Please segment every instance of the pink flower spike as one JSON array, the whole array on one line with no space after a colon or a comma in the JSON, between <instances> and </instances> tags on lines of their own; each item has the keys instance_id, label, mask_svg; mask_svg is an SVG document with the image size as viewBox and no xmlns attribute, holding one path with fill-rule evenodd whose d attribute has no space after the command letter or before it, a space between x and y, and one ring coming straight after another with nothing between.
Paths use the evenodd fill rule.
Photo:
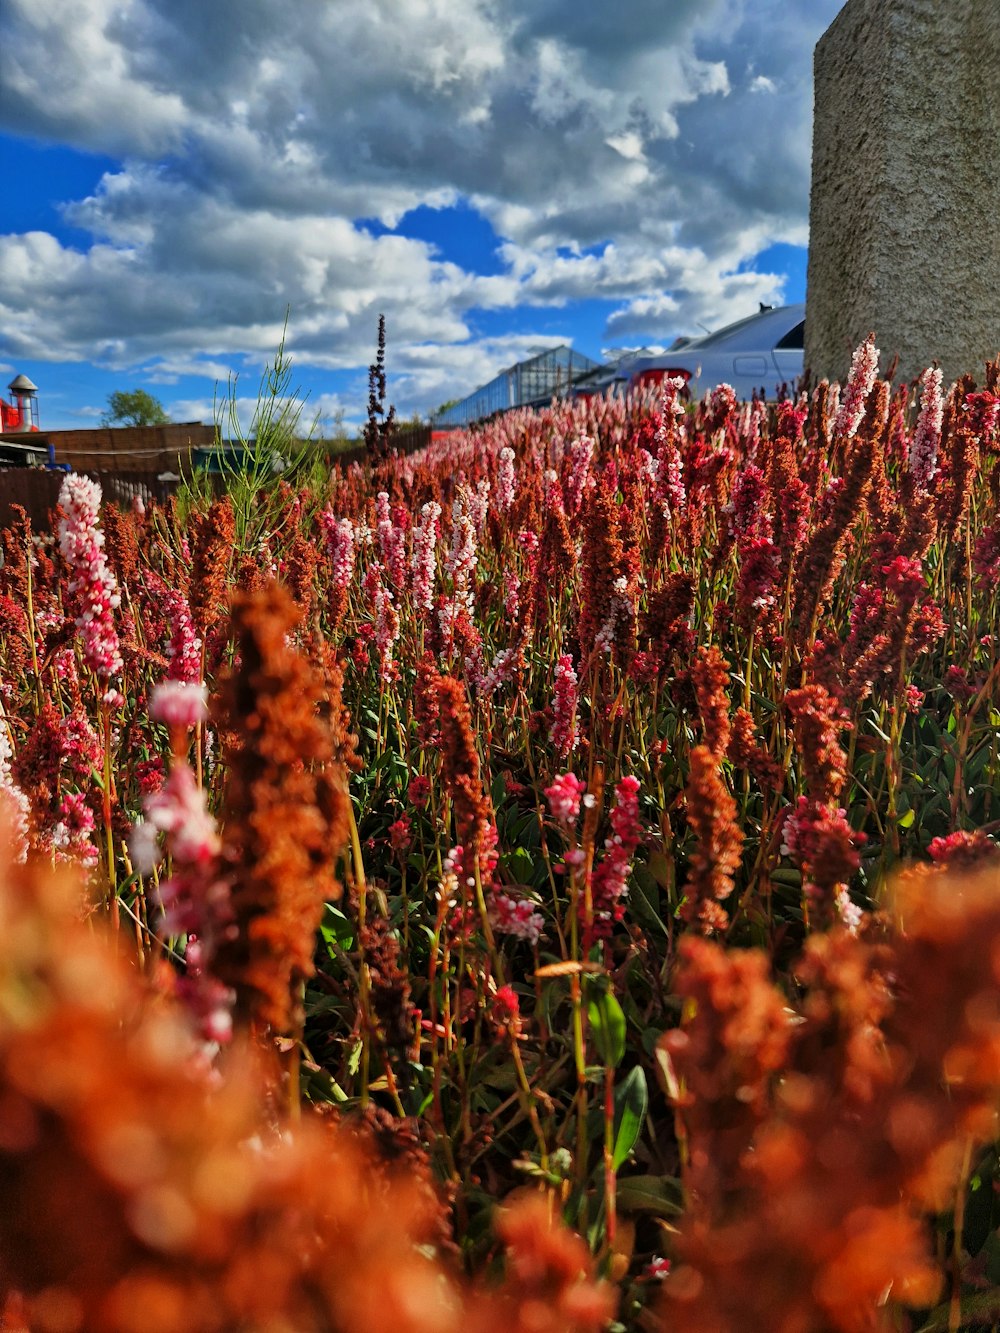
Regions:
<instances>
[{"instance_id":1,"label":"pink flower spike","mask_svg":"<svg viewBox=\"0 0 1000 1333\"><path fill-rule=\"evenodd\" d=\"M207 688L204 683L186 682L170 680L156 686L150 699L150 715L152 719L172 727L193 727L208 718L207 697Z\"/></svg>"},{"instance_id":2,"label":"pink flower spike","mask_svg":"<svg viewBox=\"0 0 1000 1333\"><path fill-rule=\"evenodd\" d=\"M168 846L174 858L189 865L202 865L213 860L219 853L221 845L214 819L207 809L204 792L196 783L193 772L186 763L175 764L161 789L145 800L146 821L154 828L167 834Z\"/></svg>"},{"instance_id":3,"label":"pink flower spike","mask_svg":"<svg viewBox=\"0 0 1000 1333\"><path fill-rule=\"evenodd\" d=\"M510 984L502 986L498 989L494 998L494 1009L497 1020L502 1023L513 1021L519 1017L520 1008L518 996Z\"/></svg>"},{"instance_id":4,"label":"pink flower spike","mask_svg":"<svg viewBox=\"0 0 1000 1333\"><path fill-rule=\"evenodd\" d=\"M497 473L496 500L497 506L501 513L506 513L513 503L515 496L515 469L514 465L515 457L514 451L509 446L505 446L500 449Z\"/></svg>"},{"instance_id":5,"label":"pink flower spike","mask_svg":"<svg viewBox=\"0 0 1000 1333\"><path fill-rule=\"evenodd\" d=\"M855 435L863 419L866 401L877 379L879 350L875 345L873 333L855 350L845 393L837 414L834 429L835 437L850 439Z\"/></svg>"},{"instance_id":6,"label":"pink flower spike","mask_svg":"<svg viewBox=\"0 0 1000 1333\"><path fill-rule=\"evenodd\" d=\"M909 450L908 467L918 487L925 491L937 471L937 461L943 417L943 403L941 391L942 373L939 368L931 368L924 371L921 377L921 407Z\"/></svg>"},{"instance_id":7,"label":"pink flower spike","mask_svg":"<svg viewBox=\"0 0 1000 1333\"><path fill-rule=\"evenodd\" d=\"M549 738L555 746L559 759L565 761L577 745L578 731L576 719L578 678L570 655L564 654L559 658L555 671L555 686L552 706L554 719Z\"/></svg>"},{"instance_id":8,"label":"pink flower spike","mask_svg":"<svg viewBox=\"0 0 1000 1333\"><path fill-rule=\"evenodd\" d=\"M97 526L102 495L100 485L86 477L70 472L62 483L58 503L65 516L60 520L58 532L60 551L69 574L66 586L66 605L74 615L75 624L80 633L84 661L97 677L105 682L122 671L123 665L118 635L114 625L114 611L120 604L120 593L103 551L104 535Z\"/></svg>"},{"instance_id":9,"label":"pink flower spike","mask_svg":"<svg viewBox=\"0 0 1000 1333\"><path fill-rule=\"evenodd\" d=\"M544 919L529 899L522 898L518 899L503 893L494 895L491 913L494 929L499 933L526 940L533 945L537 944L544 927Z\"/></svg>"},{"instance_id":10,"label":"pink flower spike","mask_svg":"<svg viewBox=\"0 0 1000 1333\"><path fill-rule=\"evenodd\" d=\"M544 790L552 816L556 821L569 825L574 824L579 815L581 799L586 789L586 784L570 772L555 778L550 786Z\"/></svg>"}]
</instances>

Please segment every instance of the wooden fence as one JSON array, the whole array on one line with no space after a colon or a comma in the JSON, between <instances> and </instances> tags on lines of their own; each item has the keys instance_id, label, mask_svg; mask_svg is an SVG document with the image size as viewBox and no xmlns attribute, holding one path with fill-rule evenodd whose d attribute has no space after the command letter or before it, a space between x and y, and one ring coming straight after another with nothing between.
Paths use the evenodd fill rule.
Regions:
<instances>
[{"instance_id":1,"label":"wooden fence","mask_svg":"<svg viewBox=\"0 0 1000 1333\"><path fill-rule=\"evenodd\" d=\"M23 508L30 518L33 530L40 533L51 531L51 515L56 506L59 492L65 473L38 468L0 468L0 528L8 526L14 517L12 506L17 505ZM105 499L126 507L137 497L146 502L163 502L176 491L180 479L161 478L146 470L116 470L83 466L76 469L100 482ZM431 444L431 427L403 428L392 437L391 446L394 452L407 455ZM361 444L333 456L333 466L367 461L367 449ZM221 488L225 483L223 477L212 478Z\"/></svg>"},{"instance_id":2,"label":"wooden fence","mask_svg":"<svg viewBox=\"0 0 1000 1333\"><path fill-rule=\"evenodd\" d=\"M37 439L53 447L55 461L82 472L155 475L166 471L180 473L189 467L193 450L211 446L215 439L215 427L197 423L170 423L160 426L103 428L38 432Z\"/></svg>"},{"instance_id":3,"label":"wooden fence","mask_svg":"<svg viewBox=\"0 0 1000 1333\"><path fill-rule=\"evenodd\" d=\"M34 531L41 533L51 531L51 520L65 473L35 468L15 468L0 471L0 528L8 526L14 517L12 506L17 505L24 509L30 520ZM158 479L150 474L131 472L85 471L101 484L104 498L124 507L129 506L136 497L146 502L163 502L176 491L177 482Z\"/></svg>"}]
</instances>

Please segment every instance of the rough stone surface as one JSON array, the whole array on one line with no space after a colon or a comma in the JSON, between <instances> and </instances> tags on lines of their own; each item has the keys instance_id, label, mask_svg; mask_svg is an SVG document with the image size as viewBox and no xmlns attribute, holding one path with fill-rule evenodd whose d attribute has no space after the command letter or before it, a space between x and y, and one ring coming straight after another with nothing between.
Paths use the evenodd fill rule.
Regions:
<instances>
[{"instance_id":1,"label":"rough stone surface","mask_svg":"<svg viewBox=\"0 0 1000 1333\"><path fill-rule=\"evenodd\" d=\"M981 381L984 361L1000 354L1000 0L849 0L815 48L815 100L805 361L814 378L845 378L854 347L875 330L884 370L899 356L897 379L911 379L936 360L948 381L968 370Z\"/></svg>"}]
</instances>

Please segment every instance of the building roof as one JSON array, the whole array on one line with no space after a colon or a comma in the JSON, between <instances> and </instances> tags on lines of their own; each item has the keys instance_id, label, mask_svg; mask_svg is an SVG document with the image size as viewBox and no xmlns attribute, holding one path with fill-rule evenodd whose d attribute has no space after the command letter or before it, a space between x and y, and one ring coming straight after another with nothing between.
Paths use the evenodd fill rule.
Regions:
<instances>
[{"instance_id":1,"label":"building roof","mask_svg":"<svg viewBox=\"0 0 1000 1333\"><path fill-rule=\"evenodd\" d=\"M555 397L563 396L584 375L598 368L598 363L564 344L544 351L510 367L463 399L432 419L433 427L462 427L515 407L545 405Z\"/></svg>"}]
</instances>

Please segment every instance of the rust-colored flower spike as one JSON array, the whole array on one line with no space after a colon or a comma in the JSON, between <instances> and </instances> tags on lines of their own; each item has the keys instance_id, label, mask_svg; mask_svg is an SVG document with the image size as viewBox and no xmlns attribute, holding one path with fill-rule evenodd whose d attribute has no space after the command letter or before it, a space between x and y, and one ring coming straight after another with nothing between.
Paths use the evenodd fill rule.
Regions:
<instances>
[{"instance_id":1,"label":"rust-colored flower spike","mask_svg":"<svg viewBox=\"0 0 1000 1333\"><path fill-rule=\"evenodd\" d=\"M898 533L895 553L923 561L937 534L937 526L935 514L935 496L926 493L916 494L909 482L910 473L906 473L901 494L899 515L892 525Z\"/></svg>"},{"instance_id":2,"label":"rust-colored flower spike","mask_svg":"<svg viewBox=\"0 0 1000 1333\"><path fill-rule=\"evenodd\" d=\"M366 921L361 933L361 944L369 973L371 1003L380 1028L380 1037L389 1051L398 1054L407 1048L413 1038L413 1028L410 980L406 967L400 965L400 943L389 921L380 915L372 915Z\"/></svg>"},{"instance_id":3,"label":"rust-colored flower spike","mask_svg":"<svg viewBox=\"0 0 1000 1333\"><path fill-rule=\"evenodd\" d=\"M237 1017L284 1033L293 1029L300 1018L292 993L293 985L312 974L315 936L325 901L341 895L334 869L349 832L347 782L330 721L321 717L317 705L326 693L326 683L309 661L286 641L300 614L285 589L273 583L262 592L236 595L231 614L240 662L223 682L217 720L221 731L233 737L224 754L228 776L223 798L224 858L230 869L237 932L217 952L216 973L237 992Z\"/></svg>"},{"instance_id":4,"label":"rust-colored flower spike","mask_svg":"<svg viewBox=\"0 0 1000 1333\"><path fill-rule=\"evenodd\" d=\"M895 927L877 942L838 929L810 937L795 972L804 993L797 1012L776 1023L751 1025L744 1016L788 1003L756 963L752 1002L743 981L750 966L744 953L724 953L711 943L685 942L677 990L695 1003L685 1030L664 1039L672 1096L687 1137L691 1206L679 1229L676 1266L664 1291L663 1327L681 1333L710 1328L742 1333L796 1333L808 1329L863 1333L882 1327L887 1291L894 1304L924 1306L936 1300L942 1283L929 1247L933 1232L922 1215L952 1204L969 1152L993 1138L1000 1083L1000 1013L997 1006L996 942L1000 931L1000 874L994 869L971 875L903 875L895 891ZM723 1138L718 1128L739 1125L743 1133ZM775 1035L785 1044L775 1060Z\"/></svg>"},{"instance_id":5,"label":"rust-colored flower spike","mask_svg":"<svg viewBox=\"0 0 1000 1333\"><path fill-rule=\"evenodd\" d=\"M784 783L784 772L778 759L758 740L753 716L746 710L740 707L733 716L731 734L727 757L734 767L750 772L765 792L776 793L781 791Z\"/></svg>"},{"instance_id":6,"label":"rust-colored flower spike","mask_svg":"<svg viewBox=\"0 0 1000 1333\"><path fill-rule=\"evenodd\" d=\"M318 698L319 715L330 727L333 742L335 763L343 766L347 772L360 772L364 762L358 754L358 735L354 730L350 712L343 700L344 668L332 643L319 630L314 630L304 644L304 649L321 676L322 690Z\"/></svg>"},{"instance_id":7,"label":"rust-colored flower spike","mask_svg":"<svg viewBox=\"0 0 1000 1333\"><path fill-rule=\"evenodd\" d=\"M116 505L106 504L102 512L102 520L105 537L105 549L108 561L120 586L130 590L135 587L139 570L140 550L135 519L132 513L124 511Z\"/></svg>"},{"instance_id":8,"label":"rust-colored flower spike","mask_svg":"<svg viewBox=\"0 0 1000 1333\"><path fill-rule=\"evenodd\" d=\"M533 587L535 623L540 634L548 625L550 597L557 597L572 580L576 562L576 550L565 511L560 500L555 500L549 505L542 530L538 553L537 575Z\"/></svg>"},{"instance_id":9,"label":"rust-colored flower spike","mask_svg":"<svg viewBox=\"0 0 1000 1333\"><path fill-rule=\"evenodd\" d=\"M890 401L890 384L884 380L877 380L867 402L865 416L858 434L869 440L872 446L872 462L871 485L867 498L868 511L877 530L887 526L892 506L892 494L886 468L887 440L886 436Z\"/></svg>"},{"instance_id":10,"label":"rust-colored flower spike","mask_svg":"<svg viewBox=\"0 0 1000 1333\"><path fill-rule=\"evenodd\" d=\"M848 456L846 477L842 478L826 517L815 528L801 557L796 575L796 594L794 620L796 638L800 645L807 643L815 622L829 597L846 558L846 546L850 533L864 509L871 483L874 449L869 439L859 439Z\"/></svg>"},{"instance_id":11,"label":"rust-colored flower spike","mask_svg":"<svg viewBox=\"0 0 1000 1333\"><path fill-rule=\"evenodd\" d=\"M304 615L308 617L316 596L315 582L318 559L316 547L301 530L297 530L293 538L285 560L283 579L296 603L300 606Z\"/></svg>"},{"instance_id":12,"label":"rust-colored flower spike","mask_svg":"<svg viewBox=\"0 0 1000 1333\"><path fill-rule=\"evenodd\" d=\"M619 514L613 486L607 468L601 474L595 491L589 493L581 513L584 530L580 580L581 602L578 633L581 649L586 658L594 651L597 637L608 620L612 607L615 581L619 576L623 553L619 532Z\"/></svg>"},{"instance_id":13,"label":"rust-colored flower spike","mask_svg":"<svg viewBox=\"0 0 1000 1333\"><path fill-rule=\"evenodd\" d=\"M225 605L227 570L234 543L235 521L231 499L227 496L212 502L205 513L190 516L189 525L190 541L192 552L192 567L189 589L189 600L194 624L203 642L207 631L223 613Z\"/></svg>"},{"instance_id":14,"label":"rust-colored flower spike","mask_svg":"<svg viewBox=\"0 0 1000 1333\"><path fill-rule=\"evenodd\" d=\"M839 736L848 725L838 700L820 684L811 684L787 693L785 703L792 718L796 744L809 794L816 802L833 803L839 795L846 780L847 755L839 743Z\"/></svg>"},{"instance_id":15,"label":"rust-colored flower spike","mask_svg":"<svg viewBox=\"0 0 1000 1333\"><path fill-rule=\"evenodd\" d=\"M665 1034L659 1043L669 1068L668 1091L681 1114L688 1150L684 1184L692 1196L692 1211L702 1215L719 1213L741 1199L741 1185L736 1171L756 1131L771 1112L771 1080L786 1067L792 1033L792 1015L784 998L771 982L769 959L759 950L723 950L717 944L687 934L679 945L680 965L675 980L675 992L687 1003L688 1023Z\"/></svg>"},{"instance_id":16,"label":"rust-colored flower spike","mask_svg":"<svg viewBox=\"0 0 1000 1333\"><path fill-rule=\"evenodd\" d=\"M0 590L0 670L5 670L9 678L20 676L30 658L30 634L28 620L22 604Z\"/></svg>"},{"instance_id":17,"label":"rust-colored flower spike","mask_svg":"<svg viewBox=\"0 0 1000 1333\"><path fill-rule=\"evenodd\" d=\"M461 681L443 674L437 682L437 697L439 712L441 769L442 781L453 804L458 839L471 856L477 855L490 815L489 802L483 791L480 762L475 742L467 696Z\"/></svg>"},{"instance_id":18,"label":"rust-colored flower spike","mask_svg":"<svg viewBox=\"0 0 1000 1333\"><path fill-rule=\"evenodd\" d=\"M690 759L690 775L685 795L688 825L695 832L696 842L690 860L687 880L684 886L685 900L681 908L682 919L695 925L705 934L724 929L728 922L728 915L721 904L734 890L734 875L740 864L743 836L736 819L736 804L719 772L719 758L706 744L692 748Z\"/></svg>"},{"instance_id":19,"label":"rust-colored flower spike","mask_svg":"<svg viewBox=\"0 0 1000 1333\"><path fill-rule=\"evenodd\" d=\"M769 452L767 469L769 492L768 506L773 514L774 530L773 539L780 553L780 582L784 582L790 564L805 539L811 502L809 490L801 475L794 442L788 435L781 434L773 443Z\"/></svg>"},{"instance_id":20,"label":"rust-colored flower spike","mask_svg":"<svg viewBox=\"0 0 1000 1333\"><path fill-rule=\"evenodd\" d=\"M868 1110L880 1073L883 1084L892 1077L889 1061L878 1059L885 990L869 946L842 932L816 938L818 957L802 1016L788 1011L786 998L770 982L762 955L723 951L708 942L685 942L677 989L692 1002L689 1026L664 1038L679 1116L687 1135L691 1202L677 1238L674 1266L661 1311L669 1333L694 1333L710 1328L725 1333L875 1333L879 1300L891 1284L894 1298L932 1300L940 1287L916 1218L900 1204L898 1174L874 1157L873 1148L885 1150L884 1125Z\"/></svg>"},{"instance_id":21,"label":"rust-colored flower spike","mask_svg":"<svg viewBox=\"0 0 1000 1333\"><path fill-rule=\"evenodd\" d=\"M438 686L441 678L436 668L434 656L430 651L426 651L416 665L414 688L414 715L417 725L417 740L422 747L436 747L440 738L440 727Z\"/></svg>"},{"instance_id":22,"label":"rust-colored flower spike","mask_svg":"<svg viewBox=\"0 0 1000 1333\"><path fill-rule=\"evenodd\" d=\"M830 399L830 382L824 379L820 381L812 395L806 427L806 433L811 450L818 456L825 458L829 453L832 419L829 411Z\"/></svg>"},{"instance_id":23,"label":"rust-colored flower spike","mask_svg":"<svg viewBox=\"0 0 1000 1333\"><path fill-rule=\"evenodd\" d=\"M729 663L714 645L698 648L691 670L691 674L703 730L704 743L717 758L724 757L730 742L729 700L727 690L729 683Z\"/></svg>"},{"instance_id":24,"label":"rust-colored flower spike","mask_svg":"<svg viewBox=\"0 0 1000 1333\"><path fill-rule=\"evenodd\" d=\"M4 558L0 567L0 589L12 596L19 605L27 606L29 579L28 554L32 549L32 527L30 517L22 506L14 504L10 506L12 516L8 524L0 529L0 549Z\"/></svg>"},{"instance_id":25,"label":"rust-colored flower spike","mask_svg":"<svg viewBox=\"0 0 1000 1333\"><path fill-rule=\"evenodd\" d=\"M980 443L969 422L967 414L963 414L957 427L953 430L949 439L944 471L945 482L938 492L937 518L943 535L953 542L957 539L969 509L974 482L980 458Z\"/></svg>"},{"instance_id":26,"label":"rust-colored flower spike","mask_svg":"<svg viewBox=\"0 0 1000 1333\"><path fill-rule=\"evenodd\" d=\"M692 645L692 632L689 624L695 598L693 577L689 573L677 571L668 575L659 589L650 594L646 611L642 615L640 625L640 642L647 642L661 674L665 673L675 654L681 660L686 659Z\"/></svg>"}]
</instances>

